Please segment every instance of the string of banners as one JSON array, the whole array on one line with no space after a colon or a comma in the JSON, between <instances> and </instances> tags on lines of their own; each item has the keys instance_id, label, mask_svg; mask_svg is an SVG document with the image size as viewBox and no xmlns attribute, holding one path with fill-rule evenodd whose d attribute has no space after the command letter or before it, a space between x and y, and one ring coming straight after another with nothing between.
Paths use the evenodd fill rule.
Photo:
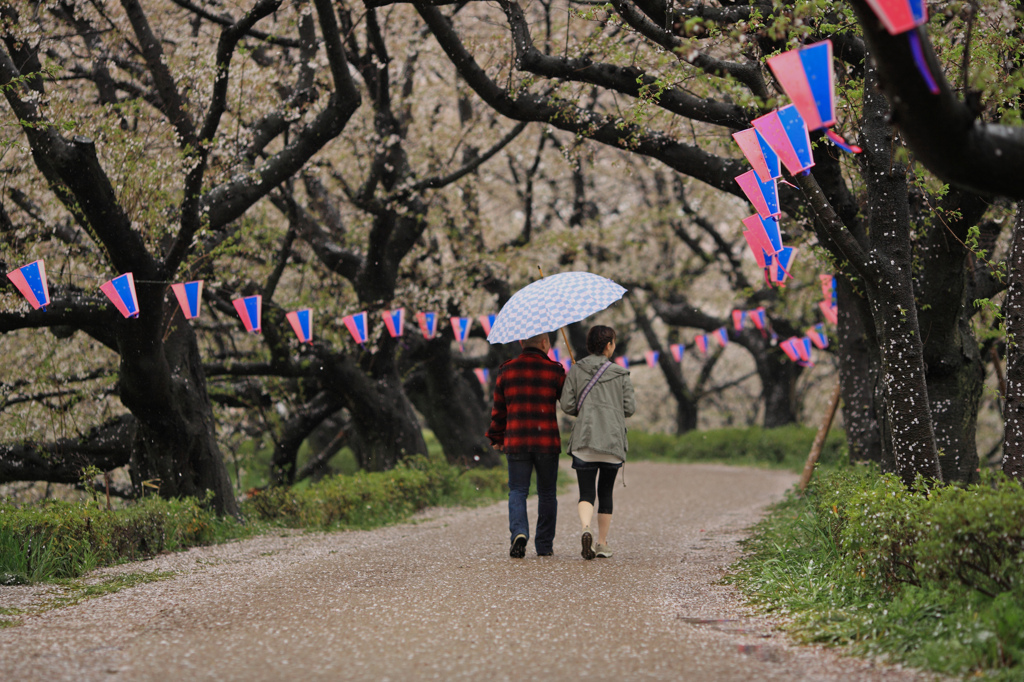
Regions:
<instances>
[{"instance_id":1,"label":"string of banners","mask_svg":"<svg viewBox=\"0 0 1024 682\"><path fill-rule=\"evenodd\" d=\"M44 261L40 259L8 273L8 277L35 310L44 310L51 303ZM100 285L101 290L125 318L137 318L140 312L133 274L129 271ZM822 350L829 345L822 324L809 328L804 337L793 337L779 344L790 359L801 364L811 364L810 349L812 345ZM190 320L199 316L202 297L203 280L170 284L171 288L185 318ZM262 295L252 295L231 300L233 305L247 332L262 333ZM300 343L313 343L313 311L309 308L286 312L286 318ZM369 314L366 310L343 317L342 321L356 343L363 348L370 336ZM765 308L759 307L752 310L732 310L733 329L738 332L743 329L745 320L749 318L756 329L766 333L767 321ZM819 306L827 320L836 324L835 283L833 275L820 275L824 299ZM404 336L406 313L404 308L380 311L386 328L392 339ZM723 349L729 344L729 330L724 326L709 334L701 334L694 337L693 343L704 356L708 353L709 339L714 339ZM436 338L440 318L437 313L420 311L414 317L423 337L428 340ZM474 321L472 317L452 316L449 320L455 339L463 351ZM682 363L685 348L683 343L670 344L670 352L675 362ZM477 316L486 337L495 321L495 314ZM552 348L548 357L569 369L571 360ZM648 366L655 367L659 361L659 351L647 351L644 357ZM490 376L488 369L479 368L474 372L484 386L489 382ZM629 367L628 358L620 356L614 360L624 367Z\"/></svg>"}]
</instances>

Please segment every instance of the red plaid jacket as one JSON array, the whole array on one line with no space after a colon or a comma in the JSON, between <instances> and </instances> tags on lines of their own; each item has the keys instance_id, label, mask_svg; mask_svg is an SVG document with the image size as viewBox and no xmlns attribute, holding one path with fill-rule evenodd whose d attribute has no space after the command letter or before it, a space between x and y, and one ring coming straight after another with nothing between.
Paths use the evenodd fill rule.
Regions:
<instances>
[{"instance_id":1,"label":"red plaid jacket","mask_svg":"<svg viewBox=\"0 0 1024 682\"><path fill-rule=\"evenodd\" d=\"M549 359L540 349L527 346L518 357L501 364L496 377L491 422L487 438L513 459L518 455L537 454L561 454L561 442L555 408L566 377L562 365Z\"/></svg>"}]
</instances>

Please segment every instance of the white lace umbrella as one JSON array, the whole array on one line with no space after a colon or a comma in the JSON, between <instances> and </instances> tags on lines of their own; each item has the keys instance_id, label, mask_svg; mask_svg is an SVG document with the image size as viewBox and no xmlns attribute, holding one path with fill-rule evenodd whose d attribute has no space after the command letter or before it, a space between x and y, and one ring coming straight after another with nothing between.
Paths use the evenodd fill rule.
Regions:
<instances>
[{"instance_id":1,"label":"white lace umbrella","mask_svg":"<svg viewBox=\"0 0 1024 682\"><path fill-rule=\"evenodd\" d=\"M542 333L554 331L571 323L576 322L604 309L622 297L626 289L613 281L592 273L575 271L555 274L536 281L515 293L503 307L495 320L487 337L490 343L506 343L530 338Z\"/></svg>"}]
</instances>

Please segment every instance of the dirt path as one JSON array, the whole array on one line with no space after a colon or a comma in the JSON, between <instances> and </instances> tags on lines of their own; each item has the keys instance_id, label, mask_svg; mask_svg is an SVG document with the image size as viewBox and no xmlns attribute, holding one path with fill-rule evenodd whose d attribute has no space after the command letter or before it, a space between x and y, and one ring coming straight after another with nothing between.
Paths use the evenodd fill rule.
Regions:
<instances>
[{"instance_id":1,"label":"dirt path","mask_svg":"<svg viewBox=\"0 0 1024 682\"><path fill-rule=\"evenodd\" d=\"M529 676L544 680L927 680L911 672L843 658L822 649L791 646L768 620L747 613L733 588L717 584L727 566L738 557L737 541L767 503L779 499L795 478L792 474L715 466L634 463L627 466L627 488L617 487L612 559L585 562L579 555L574 492L561 496L554 557L536 557L531 543L525 560L507 557L507 521L505 504L470 510L431 510L410 523L377 531L273 536L175 554L106 571L177 571L175 577L24 619L24 625L0 630L0 680L519 680ZM0 588L0 606L26 600L29 588Z\"/></svg>"}]
</instances>

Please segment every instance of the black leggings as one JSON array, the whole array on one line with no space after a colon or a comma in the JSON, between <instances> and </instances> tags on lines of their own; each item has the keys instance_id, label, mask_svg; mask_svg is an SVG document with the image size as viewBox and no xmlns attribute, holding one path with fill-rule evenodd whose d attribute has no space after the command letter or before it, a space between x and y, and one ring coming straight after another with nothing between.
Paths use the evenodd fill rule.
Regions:
<instances>
[{"instance_id":1,"label":"black leggings","mask_svg":"<svg viewBox=\"0 0 1024 682\"><path fill-rule=\"evenodd\" d=\"M613 514L613 488L619 467L602 467L593 469L576 469L580 494L580 502L586 502L593 504L595 500L595 480L596 482L596 496L598 500L597 513L602 514ZM598 470L601 474L598 480Z\"/></svg>"}]
</instances>

